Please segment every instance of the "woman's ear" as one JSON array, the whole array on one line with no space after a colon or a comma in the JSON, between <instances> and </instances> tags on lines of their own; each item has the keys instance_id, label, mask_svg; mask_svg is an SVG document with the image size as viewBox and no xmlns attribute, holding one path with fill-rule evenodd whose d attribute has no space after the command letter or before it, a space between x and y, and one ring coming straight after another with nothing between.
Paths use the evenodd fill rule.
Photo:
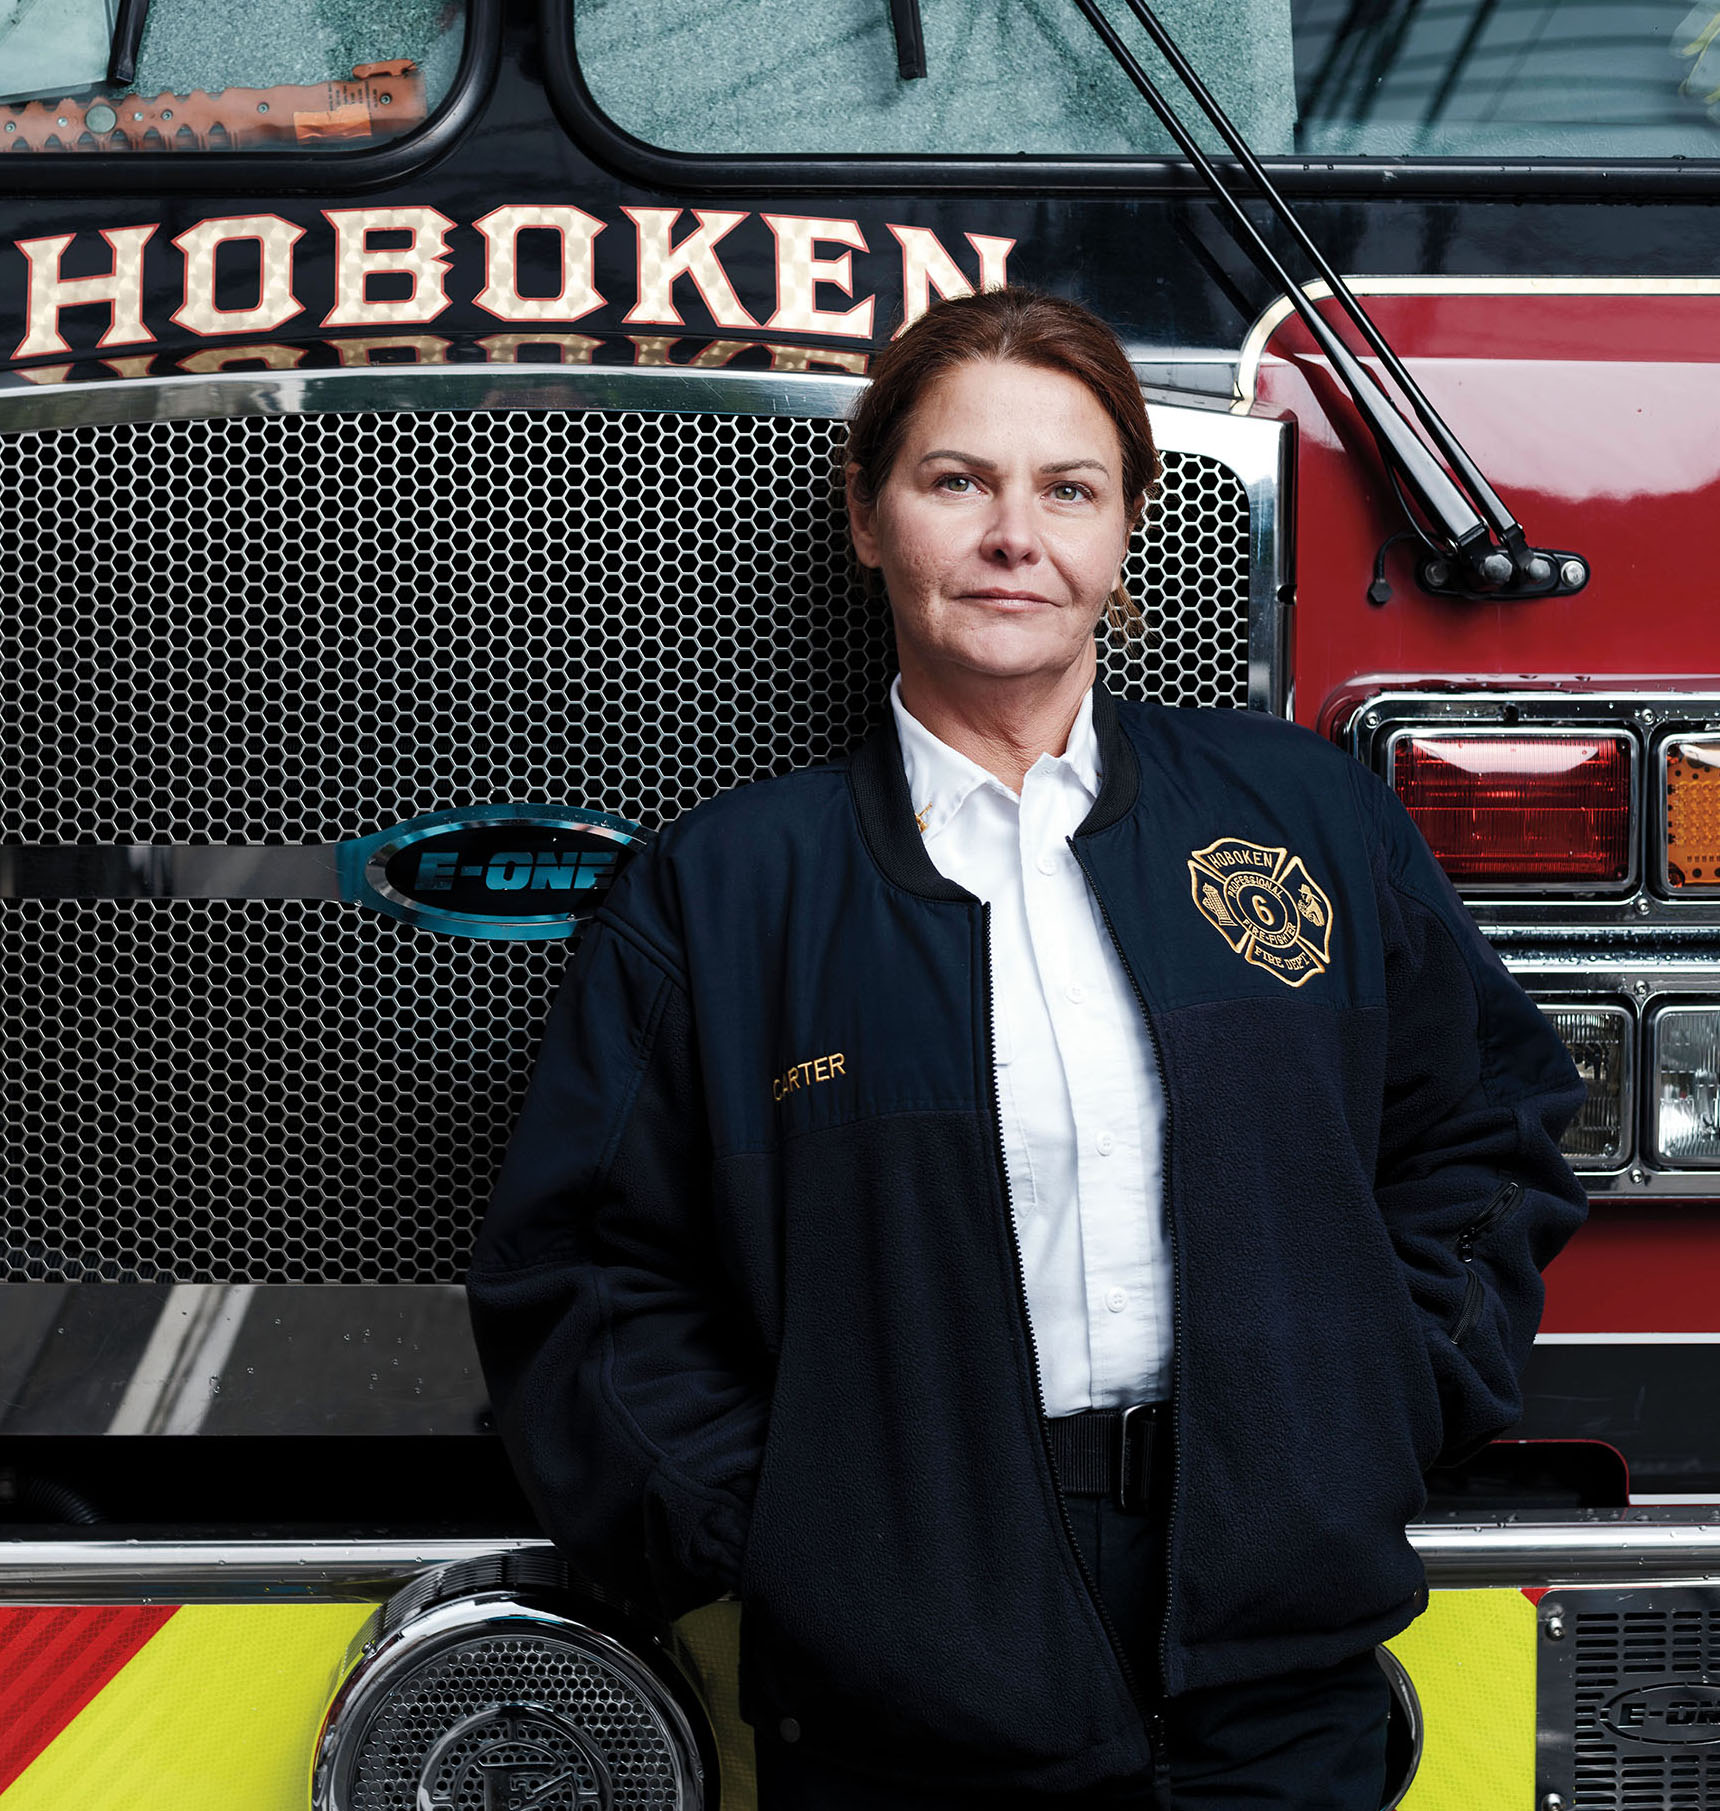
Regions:
<instances>
[{"instance_id":1,"label":"woman's ear","mask_svg":"<svg viewBox=\"0 0 1720 1811\"><path fill-rule=\"evenodd\" d=\"M860 467L850 462L845 468L845 491L848 520L857 561L864 567L877 568L881 563L876 533L877 499L867 497L860 481Z\"/></svg>"}]
</instances>

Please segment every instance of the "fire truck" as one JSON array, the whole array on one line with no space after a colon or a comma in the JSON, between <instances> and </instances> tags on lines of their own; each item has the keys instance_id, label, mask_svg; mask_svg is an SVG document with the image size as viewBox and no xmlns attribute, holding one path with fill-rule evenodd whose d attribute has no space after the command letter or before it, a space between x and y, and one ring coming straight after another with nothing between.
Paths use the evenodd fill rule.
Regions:
<instances>
[{"instance_id":1,"label":"fire truck","mask_svg":"<svg viewBox=\"0 0 1720 1811\"><path fill-rule=\"evenodd\" d=\"M731 1601L665 1624L560 1562L508 1474L475 1359L459 1281L570 940L641 839L717 790L845 753L878 710L892 665L887 620L852 584L836 477L844 420L878 346L937 299L1017 280L1078 296L1115 324L1139 370L1167 473L1127 570L1148 631L1100 646L1107 683L1130 695L1283 714L1336 741L1395 786L1498 950L1566 1037L1590 1091L1565 1147L1592 1194L1590 1222L1553 1266L1519 1428L1431 1486L1416 1528L1431 1607L1380 1652L1396 1693L1389 1804L1421 1811L1720 1806L1720 660L1712 554L1720 489L1720 14L1647 0L1163 0L491 0L15 1L0 5L0 862L6 1166L0 1420L0 1811L453 1811L453 1807L747 1807L753 1791Z\"/></svg>"}]
</instances>

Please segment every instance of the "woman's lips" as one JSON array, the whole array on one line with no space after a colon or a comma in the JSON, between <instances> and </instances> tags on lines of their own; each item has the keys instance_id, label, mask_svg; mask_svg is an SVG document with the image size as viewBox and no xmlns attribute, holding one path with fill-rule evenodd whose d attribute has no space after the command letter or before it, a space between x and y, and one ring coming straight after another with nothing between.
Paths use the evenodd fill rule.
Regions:
<instances>
[{"instance_id":1,"label":"woman's lips","mask_svg":"<svg viewBox=\"0 0 1720 1811\"><path fill-rule=\"evenodd\" d=\"M967 598L991 602L1014 602L1048 604L1052 601L1038 593L998 588L988 588L960 594Z\"/></svg>"}]
</instances>

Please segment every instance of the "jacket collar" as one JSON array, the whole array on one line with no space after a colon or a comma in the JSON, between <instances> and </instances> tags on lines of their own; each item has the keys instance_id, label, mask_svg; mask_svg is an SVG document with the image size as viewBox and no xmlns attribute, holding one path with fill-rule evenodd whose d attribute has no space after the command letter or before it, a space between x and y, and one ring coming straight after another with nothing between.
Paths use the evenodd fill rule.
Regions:
<instances>
[{"instance_id":1,"label":"jacket collar","mask_svg":"<svg viewBox=\"0 0 1720 1811\"><path fill-rule=\"evenodd\" d=\"M929 899L974 903L973 895L943 875L932 863L918 829L903 768L901 750L893 714L889 711L849 758L848 775L862 837L886 879L910 892ZM1115 824L1133 808L1139 793L1139 763L1132 745L1121 726L1115 701L1097 678L1093 686L1093 725L1099 746L1102 779L1098 796L1076 835L1093 835Z\"/></svg>"}]
</instances>

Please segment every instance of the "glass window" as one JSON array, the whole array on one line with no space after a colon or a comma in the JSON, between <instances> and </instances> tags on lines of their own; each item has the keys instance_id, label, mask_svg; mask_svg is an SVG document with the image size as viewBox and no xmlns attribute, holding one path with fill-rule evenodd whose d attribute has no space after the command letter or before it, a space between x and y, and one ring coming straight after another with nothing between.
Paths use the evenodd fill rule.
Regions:
<instances>
[{"instance_id":1,"label":"glass window","mask_svg":"<svg viewBox=\"0 0 1720 1811\"><path fill-rule=\"evenodd\" d=\"M910 153L1169 154L1171 141L1070 0L920 0L927 76L903 80L886 0L571 0L580 70L599 108L624 131L666 150L716 153ZM1284 0L1162 0L1157 11L1229 111L1261 152L1289 152L1294 120L1290 17ZM1161 74L1131 19L1126 35Z\"/></svg>"},{"instance_id":2,"label":"glass window","mask_svg":"<svg viewBox=\"0 0 1720 1811\"><path fill-rule=\"evenodd\" d=\"M152 0L135 51L135 79L123 85L108 80L117 34L123 31L121 0L0 0L0 146L11 153L352 150L394 139L420 125L448 93L460 59L467 25L462 0Z\"/></svg>"},{"instance_id":3,"label":"glass window","mask_svg":"<svg viewBox=\"0 0 1720 1811\"><path fill-rule=\"evenodd\" d=\"M1720 156L1720 0L1516 0L1161 0L1160 16L1262 155L1616 159ZM663 149L716 155L920 153L1166 155L1172 149L1156 122L1070 0L920 0L927 76L902 79L886 0L571 0L580 70L599 108L625 131ZM1162 72L1120 0L1107 10L1156 75ZM1167 75L1161 83L1192 124L1195 116Z\"/></svg>"},{"instance_id":4,"label":"glass window","mask_svg":"<svg viewBox=\"0 0 1720 1811\"><path fill-rule=\"evenodd\" d=\"M1630 0L1294 0L1300 148L1316 154L1580 159L1702 157L1720 156L1720 0L1689 9L1686 1Z\"/></svg>"}]
</instances>

